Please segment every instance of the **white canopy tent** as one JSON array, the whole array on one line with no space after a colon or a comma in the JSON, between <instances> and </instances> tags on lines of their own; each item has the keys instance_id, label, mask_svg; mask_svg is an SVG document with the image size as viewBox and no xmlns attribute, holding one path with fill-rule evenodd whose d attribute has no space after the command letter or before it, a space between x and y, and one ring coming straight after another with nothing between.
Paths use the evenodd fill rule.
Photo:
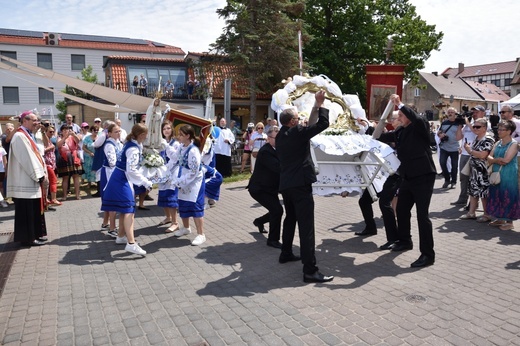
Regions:
<instances>
[{"instance_id":1,"label":"white canopy tent","mask_svg":"<svg viewBox=\"0 0 520 346\"><path fill-rule=\"evenodd\" d=\"M500 105L507 105L511 106L514 110L520 110L520 94L517 95L510 99L501 103Z\"/></svg>"},{"instance_id":2,"label":"white canopy tent","mask_svg":"<svg viewBox=\"0 0 520 346\"><path fill-rule=\"evenodd\" d=\"M130 110L136 112L145 113L148 107L151 103L153 99L137 95L132 94L100 85L88 82L35 66L4 56L0 55L0 59L16 64L16 67L4 63L0 63L0 68L9 71L31 76L44 78L58 81L92 95L113 103L119 107L118 112L125 110ZM173 103L169 103L170 108L179 110L192 108L194 107ZM89 106L96 108L101 107L101 104L90 101ZM161 109L166 109L166 103L162 101L160 103ZM68 94L66 97L72 99Z\"/></svg>"}]
</instances>

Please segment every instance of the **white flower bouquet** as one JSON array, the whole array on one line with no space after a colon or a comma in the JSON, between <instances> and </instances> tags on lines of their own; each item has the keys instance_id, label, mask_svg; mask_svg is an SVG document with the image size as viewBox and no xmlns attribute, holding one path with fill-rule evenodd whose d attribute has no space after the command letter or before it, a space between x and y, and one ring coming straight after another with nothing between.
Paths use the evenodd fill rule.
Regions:
<instances>
[{"instance_id":1,"label":"white flower bouquet","mask_svg":"<svg viewBox=\"0 0 520 346\"><path fill-rule=\"evenodd\" d=\"M160 183L164 183L170 179L171 174L165 164L163 157L155 150L150 150L146 149L142 156L141 165L141 170L144 176L148 179L155 184Z\"/></svg>"},{"instance_id":2,"label":"white flower bouquet","mask_svg":"<svg viewBox=\"0 0 520 346\"><path fill-rule=\"evenodd\" d=\"M164 165L165 164L164 160L161 155L160 155L156 153L145 153L147 154L143 154L143 156L142 165L148 168L160 167Z\"/></svg>"}]
</instances>

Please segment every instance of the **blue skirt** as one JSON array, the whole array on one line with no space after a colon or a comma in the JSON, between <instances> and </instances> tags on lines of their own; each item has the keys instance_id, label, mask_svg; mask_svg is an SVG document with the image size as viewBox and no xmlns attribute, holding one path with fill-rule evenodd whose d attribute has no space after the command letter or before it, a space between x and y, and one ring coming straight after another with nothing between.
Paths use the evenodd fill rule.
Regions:
<instances>
[{"instance_id":1,"label":"blue skirt","mask_svg":"<svg viewBox=\"0 0 520 346\"><path fill-rule=\"evenodd\" d=\"M204 216L204 206L205 186L205 182L203 178L202 185L198 193L197 198L195 202L190 202L179 199L178 201L179 207L179 214L181 218L190 218L188 217L200 218Z\"/></svg>"},{"instance_id":2,"label":"blue skirt","mask_svg":"<svg viewBox=\"0 0 520 346\"><path fill-rule=\"evenodd\" d=\"M135 213L135 197L132 185L127 180L125 172L119 169L115 169L111 176L110 181L107 185L102 196L102 200L101 211L115 211L124 214Z\"/></svg>"},{"instance_id":3,"label":"blue skirt","mask_svg":"<svg viewBox=\"0 0 520 346\"><path fill-rule=\"evenodd\" d=\"M223 178L221 174L217 171L216 170L214 176L208 177L205 179L210 178L209 181L206 181L205 188L205 195L208 199L212 199L218 201L219 199L220 191L220 187L223 181Z\"/></svg>"},{"instance_id":4,"label":"blue skirt","mask_svg":"<svg viewBox=\"0 0 520 346\"><path fill-rule=\"evenodd\" d=\"M159 207L168 208L177 208L179 207L178 198L178 189L174 189L176 190L159 190L158 196L158 200L157 204Z\"/></svg>"},{"instance_id":5,"label":"blue skirt","mask_svg":"<svg viewBox=\"0 0 520 346\"><path fill-rule=\"evenodd\" d=\"M136 196L146 192L146 188L143 186L139 186L133 185L134 192Z\"/></svg>"},{"instance_id":6,"label":"blue skirt","mask_svg":"<svg viewBox=\"0 0 520 346\"><path fill-rule=\"evenodd\" d=\"M106 172L105 167L101 167L100 176L100 183L99 181L100 187L100 194L102 198L103 196L104 190L107 184L107 176Z\"/></svg>"}]
</instances>

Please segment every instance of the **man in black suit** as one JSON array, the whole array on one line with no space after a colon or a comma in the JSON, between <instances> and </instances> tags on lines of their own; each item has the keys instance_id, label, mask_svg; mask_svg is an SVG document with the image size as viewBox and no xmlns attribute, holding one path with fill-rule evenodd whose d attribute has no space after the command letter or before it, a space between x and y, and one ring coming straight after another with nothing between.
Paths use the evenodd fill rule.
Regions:
<instances>
[{"instance_id":1,"label":"man in black suit","mask_svg":"<svg viewBox=\"0 0 520 346\"><path fill-rule=\"evenodd\" d=\"M280 264L301 259L292 253L292 248L296 223L298 223L301 251L301 258L303 264L304 282L325 282L333 280L333 276L326 276L320 273L316 265L315 250L314 203L312 192L312 185L317 179L314 165L311 158L310 149L310 139L324 130L329 126L328 115L328 110L322 107L325 97L325 91L318 91L315 96L316 101L309 120L309 126L305 127L299 124L298 114L295 108L286 109L279 116L282 127L276 138L276 149L281 164L280 187L286 211L286 216L283 223L282 252L279 259Z\"/></svg>"},{"instance_id":2,"label":"man in black suit","mask_svg":"<svg viewBox=\"0 0 520 346\"><path fill-rule=\"evenodd\" d=\"M266 214L254 220L254 225L258 227L260 233L266 233L264 229L264 224L269 222L269 232L267 245L276 248L282 248L280 241L280 237L281 221L283 213L283 208L280 203L278 192L280 180L280 163L275 148L275 138L279 131L278 127L270 127L267 133L267 143L259 149L254 170L247 187L252 198L258 202L269 211Z\"/></svg>"},{"instance_id":3,"label":"man in black suit","mask_svg":"<svg viewBox=\"0 0 520 346\"><path fill-rule=\"evenodd\" d=\"M398 226L398 239L391 251L404 251L413 249L411 237L411 210L414 204L416 205L417 220L418 224L421 256L410 267L422 267L432 265L435 259L432 225L429 215L429 208L435 180L436 171L430 147L429 130L429 123L424 117L418 116L413 109L401 103L399 96L394 94L391 99L395 106L399 108L399 119L401 126L394 132L382 134L380 140L395 142L397 155L400 161L399 174L402 178L396 210Z\"/></svg>"}]
</instances>

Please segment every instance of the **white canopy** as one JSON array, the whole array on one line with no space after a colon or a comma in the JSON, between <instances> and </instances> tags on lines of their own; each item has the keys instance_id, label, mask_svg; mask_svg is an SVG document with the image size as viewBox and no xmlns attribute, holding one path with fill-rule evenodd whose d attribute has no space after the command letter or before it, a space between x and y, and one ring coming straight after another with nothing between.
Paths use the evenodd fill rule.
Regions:
<instances>
[{"instance_id":1,"label":"white canopy","mask_svg":"<svg viewBox=\"0 0 520 346\"><path fill-rule=\"evenodd\" d=\"M517 95L510 99L501 103L501 105L508 105L512 107L513 107L514 110L520 110L520 94Z\"/></svg>"},{"instance_id":2,"label":"white canopy","mask_svg":"<svg viewBox=\"0 0 520 346\"><path fill-rule=\"evenodd\" d=\"M35 66L7 57L0 55L0 59L8 61L17 65L17 68L6 64L1 64L0 68L14 72L58 81L73 87L87 93L118 105L122 109L126 109L141 113L145 113L148 107L153 100L150 98L140 96L88 82ZM170 103L170 107L174 109L190 109L193 107ZM162 101L160 103L161 109L165 109L166 103ZM94 103L88 105L97 108L98 104ZM65 97L72 99L70 96ZM120 112L123 110L117 110Z\"/></svg>"}]
</instances>

